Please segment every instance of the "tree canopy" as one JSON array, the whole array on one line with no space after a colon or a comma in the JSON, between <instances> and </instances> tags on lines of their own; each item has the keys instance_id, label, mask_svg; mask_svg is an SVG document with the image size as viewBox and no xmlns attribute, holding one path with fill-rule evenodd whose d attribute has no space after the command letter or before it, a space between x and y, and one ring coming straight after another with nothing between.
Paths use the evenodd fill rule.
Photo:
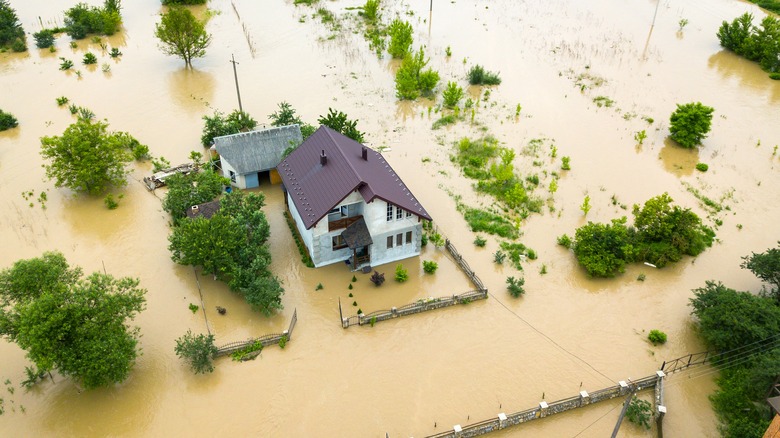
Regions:
<instances>
[{"instance_id":1,"label":"tree canopy","mask_svg":"<svg viewBox=\"0 0 780 438\"><path fill-rule=\"evenodd\" d=\"M677 143L686 148L692 148L700 144L710 130L711 126L712 116L714 109L698 102L681 105L677 103L677 108L670 117L670 137Z\"/></svg>"},{"instance_id":2,"label":"tree canopy","mask_svg":"<svg viewBox=\"0 0 780 438\"><path fill-rule=\"evenodd\" d=\"M731 23L724 21L718 31L717 35L722 46L748 59L759 63L763 69L771 73L780 72L780 20L770 15L762 19L760 27L753 25L753 14L746 13L734 19Z\"/></svg>"},{"instance_id":3,"label":"tree canopy","mask_svg":"<svg viewBox=\"0 0 780 438\"><path fill-rule=\"evenodd\" d=\"M102 8L98 7L91 7L85 3L79 3L66 11L64 22L66 33L74 39L83 39L89 34L97 34L112 35L118 31L121 24L121 17L120 12L121 6L119 0L105 0Z\"/></svg>"},{"instance_id":4,"label":"tree canopy","mask_svg":"<svg viewBox=\"0 0 780 438\"><path fill-rule=\"evenodd\" d=\"M328 115L319 117L318 121L321 125L325 125L358 142L362 143L364 140L364 133L360 131L356 127L358 120L349 120L346 113L329 108Z\"/></svg>"},{"instance_id":5,"label":"tree canopy","mask_svg":"<svg viewBox=\"0 0 780 438\"><path fill-rule=\"evenodd\" d=\"M633 259L632 234L626 224L626 217L619 219L613 220L611 224L603 224L590 222L576 230L575 235L574 253L580 263L591 276L602 277L611 277L618 273L623 272L626 264Z\"/></svg>"},{"instance_id":6,"label":"tree canopy","mask_svg":"<svg viewBox=\"0 0 780 438\"><path fill-rule=\"evenodd\" d=\"M136 358L139 329L129 327L125 324L144 308L146 290L138 288L139 280L131 278L116 279L108 274L94 273L84 279L81 268L71 268L62 254L49 251L39 258L17 261L11 268L0 271L0 335L20 346L40 371L56 370L75 379L88 389L122 382L127 378Z\"/></svg>"},{"instance_id":7,"label":"tree canopy","mask_svg":"<svg viewBox=\"0 0 780 438\"><path fill-rule=\"evenodd\" d=\"M25 33L23 28L14 9L9 4L8 0L0 0L0 47L9 46L17 40L25 40Z\"/></svg>"},{"instance_id":8,"label":"tree canopy","mask_svg":"<svg viewBox=\"0 0 780 438\"><path fill-rule=\"evenodd\" d=\"M200 172L194 172L186 175L176 174L166 179L167 193L163 201L163 209L171 214L175 220L181 219L186 217L186 211L192 206L212 201L221 194L225 186L229 185L230 181L211 170L207 170Z\"/></svg>"},{"instance_id":9,"label":"tree canopy","mask_svg":"<svg viewBox=\"0 0 780 438\"><path fill-rule=\"evenodd\" d=\"M220 198L220 210L209 219L201 217L190 220L179 221L169 238L173 262L201 267L204 273L209 273L219 279L227 282L231 290L241 294L254 309L269 315L274 311L282 308L281 297L284 290L278 280L270 271L271 256L267 243L271 231L263 210L264 198L263 194L245 194L240 191L234 191Z\"/></svg>"},{"instance_id":10,"label":"tree canopy","mask_svg":"<svg viewBox=\"0 0 780 438\"><path fill-rule=\"evenodd\" d=\"M770 248L762 253L754 253L743 258L742 268L751 270L758 278L770 285L768 292L770 296L774 297L778 304L780 304L780 241L777 248Z\"/></svg>"},{"instance_id":11,"label":"tree canopy","mask_svg":"<svg viewBox=\"0 0 780 438\"><path fill-rule=\"evenodd\" d=\"M149 150L126 132L108 132L108 123L81 118L76 122L70 125L61 136L45 137L41 139L41 155L51 162L45 166L46 176L50 179L54 179L57 187L67 187L78 192L84 192L94 195L102 193L111 186L125 186L127 172L126 163L132 161L134 152L142 149Z\"/></svg>"},{"instance_id":12,"label":"tree canopy","mask_svg":"<svg viewBox=\"0 0 780 438\"><path fill-rule=\"evenodd\" d=\"M283 101L278 104L279 110L268 116L271 121L271 125L277 127L290 125L294 124L298 124L300 127L303 140L307 139L316 129L313 125L303 122L301 118L296 114L296 110L286 101Z\"/></svg>"},{"instance_id":13,"label":"tree canopy","mask_svg":"<svg viewBox=\"0 0 780 438\"><path fill-rule=\"evenodd\" d=\"M213 360L216 355L218 350L214 344L214 335L211 334L207 335L203 334L195 335L188 330L186 334L176 340L175 353L189 364L192 371L196 374L213 372L214 368L213 364Z\"/></svg>"},{"instance_id":14,"label":"tree canopy","mask_svg":"<svg viewBox=\"0 0 780 438\"><path fill-rule=\"evenodd\" d=\"M211 44L211 35L206 32L204 23L196 19L189 10L181 6L172 6L167 13L162 14L161 22L156 25L155 35L160 41L160 48L165 54L178 56L184 60L186 66L192 66L192 59L205 56L206 48Z\"/></svg>"},{"instance_id":15,"label":"tree canopy","mask_svg":"<svg viewBox=\"0 0 780 438\"><path fill-rule=\"evenodd\" d=\"M204 124L201 139L202 144L207 147L212 145L215 137L234 134L251 130L255 128L258 123L248 113L235 110L226 116L219 111L215 111L212 116L203 116Z\"/></svg>"}]
</instances>

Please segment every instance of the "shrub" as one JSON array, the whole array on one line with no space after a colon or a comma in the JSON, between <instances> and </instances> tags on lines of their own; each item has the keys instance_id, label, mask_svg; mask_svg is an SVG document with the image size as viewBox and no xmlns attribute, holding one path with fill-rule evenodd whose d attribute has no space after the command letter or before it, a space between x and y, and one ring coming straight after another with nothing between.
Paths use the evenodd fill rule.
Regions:
<instances>
[{"instance_id":1,"label":"shrub","mask_svg":"<svg viewBox=\"0 0 780 438\"><path fill-rule=\"evenodd\" d=\"M681 105L678 103L677 108L670 117L670 138L685 148L692 148L699 145L711 128L712 115L715 110L711 107L705 106L698 102Z\"/></svg>"},{"instance_id":2,"label":"shrub","mask_svg":"<svg viewBox=\"0 0 780 438\"><path fill-rule=\"evenodd\" d=\"M567 248L571 248L572 244L572 240L568 235L564 234L557 238L557 242L558 244Z\"/></svg>"},{"instance_id":3,"label":"shrub","mask_svg":"<svg viewBox=\"0 0 780 438\"><path fill-rule=\"evenodd\" d=\"M435 130L440 128L444 126L456 123L457 119L454 115L450 114L451 115L444 116L441 118L435 121L432 125L432 129Z\"/></svg>"},{"instance_id":4,"label":"shrub","mask_svg":"<svg viewBox=\"0 0 780 438\"><path fill-rule=\"evenodd\" d=\"M88 52L84 55L83 59L83 63L86 65L90 65L98 63L97 62L97 56L90 52Z\"/></svg>"},{"instance_id":5,"label":"shrub","mask_svg":"<svg viewBox=\"0 0 780 438\"><path fill-rule=\"evenodd\" d=\"M408 280L408 271L402 264L398 264L396 267L395 272L395 280L400 283L404 282Z\"/></svg>"},{"instance_id":6,"label":"shrub","mask_svg":"<svg viewBox=\"0 0 780 438\"><path fill-rule=\"evenodd\" d=\"M536 260L538 257L536 252L535 251L535 250L528 248L526 252L526 255L529 260Z\"/></svg>"},{"instance_id":7,"label":"shrub","mask_svg":"<svg viewBox=\"0 0 780 438\"><path fill-rule=\"evenodd\" d=\"M193 372L197 373L210 373L214 369L212 361L216 356L218 350L214 343L214 336L201 334L193 335L189 330L185 335L176 340L175 353L189 364Z\"/></svg>"},{"instance_id":8,"label":"shrub","mask_svg":"<svg viewBox=\"0 0 780 438\"><path fill-rule=\"evenodd\" d=\"M634 136L635 142L636 140L638 144L642 145L644 140L648 137L647 136L645 129L640 131L636 132Z\"/></svg>"},{"instance_id":9,"label":"shrub","mask_svg":"<svg viewBox=\"0 0 780 438\"><path fill-rule=\"evenodd\" d=\"M351 290L353 289L353 287L352 283L349 283L348 285L348 289Z\"/></svg>"},{"instance_id":10,"label":"shrub","mask_svg":"<svg viewBox=\"0 0 780 438\"><path fill-rule=\"evenodd\" d=\"M395 19L388 28L388 33L392 39L388 47L388 51L393 58L402 59L408 54L413 41L412 31L413 33L412 25L408 22Z\"/></svg>"},{"instance_id":11,"label":"shrub","mask_svg":"<svg viewBox=\"0 0 780 438\"><path fill-rule=\"evenodd\" d=\"M116 58L122 55L122 53L118 48L114 47L115 48L112 48L109 54L111 58Z\"/></svg>"},{"instance_id":12,"label":"shrub","mask_svg":"<svg viewBox=\"0 0 780 438\"><path fill-rule=\"evenodd\" d=\"M324 287L322 283L318 283L316 287L315 286L315 290L320 290L324 289Z\"/></svg>"},{"instance_id":13,"label":"shrub","mask_svg":"<svg viewBox=\"0 0 780 438\"><path fill-rule=\"evenodd\" d=\"M429 60L425 58L425 54L422 46L416 54L407 53L404 57L400 67L396 74L395 82L396 88L396 95L399 99L406 100L413 100L417 98L422 94L431 94L439 80L439 73L430 69L423 71L424 67L428 64Z\"/></svg>"},{"instance_id":14,"label":"shrub","mask_svg":"<svg viewBox=\"0 0 780 438\"><path fill-rule=\"evenodd\" d=\"M23 52L27 50L26 41L22 38L18 38L14 40L14 41L11 45L11 49L15 52Z\"/></svg>"},{"instance_id":15,"label":"shrub","mask_svg":"<svg viewBox=\"0 0 780 438\"><path fill-rule=\"evenodd\" d=\"M654 329L649 332L648 336L648 340L654 345L665 344L667 340L667 334L659 330Z\"/></svg>"},{"instance_id":16,"label":"shrub","mask_svg":"<svg viewBox=\"0 0 780 438\"><path fill-rule=\"evenodd\" d=\"M357 281L357 278L354 274L351 280L352 283L353 281L353 283Z\"/></svg>"},{"instance_id":17,"label":"shrub","mask_svg":"<svg viewBox=\"0 0 780 438\"><path fill-rule=\"evenodd\" d=\"M70 60L65 58L60 57L60 61L61 59L60 70L68 70L73 67L74 63Z\"/></svg>"},{"instance_id":18,"label":"shrub","mask_svg":"<svg viewBox=\"0 0 780 438\"><path fill-rule=\"evenodd\" d=\"M479 247L483 247L486 245L487 241L483 237L479 236L477 236L473 242L475 246Z\"/></svg>"},{"instance_id":19,"label":"shrub","mask_svg":"<svg viewBox=\"0 0 780 438\"><path fill-rule=\"evenodd\" d=\"M104 203L108 209L112 210L118 208L119 204L118 203L114 198L112 194L111 195L110 193L106 195L104 199Z\"/></svg>"},{"instance_id":20,"label":"shrub","mask_svg":"<svg viewBox=\"0 0 780 438\"><path fill-rule=\"evenodd\" d=\"M650 420L652 417L652 411L650 402L639 399L634 395L626 411L626 418L631 422L650 430Z\"/></svg>"},{"instance_id":21,"label":"shrub","mask_svg":"<svg viewBox=\"0 0 780 438\"><path fill-rule=\"evenodd\" d=\"M487 71L480 65L475 65L469 70L468 75L468 80L471 85L499 85L501 82L501 80L498 73L491 72Z\"/></svg>"},{"instance_id":22,"label":"shrub","mask_svg":"<svg viewBox=\"0 0 780 438\"><path fill-rule=\"evenodd\" d=\"M189 309L193 314L195 313L199 310L199 306L192 303L190 303L188 307L189 307Z\"/></svg>"},{"instance_id":23,"label":"shrub","mask_svg":"<svg viewBox=\"0 0 780 438\"><path fill-rule=\"evenodd\" d=\"M215 137L239 133L253 129L258 124L249 114L238 110L235 110L226 116L219 111L215 111L213 116L203 116L204 126L202 131L201 142L204 147L208 147L212 145Z\"/></svg>"},{"instance_id":24,"label":"shrub","mask_svg":"<svg viewBox=\"0 0 780 438\"><path fill-rule=\"evenodd\" d=\"M780 72L774 72L769 74L770 79L775 80L780 80Z\"/></svg>"},{"instance_id":25,"label":"shrub","mask_svg":"<svg viewBox=\"0 0 780 438\"><path fill-rule=\"evenodd\" d=\"M7 0L0 0L0 48L13 43L17 40L25 38L25 33L23 28L17 17L16 12L10 5Z\"/></svg>"},{"instance_id":26,"label":"shrub","mask_svg":"<svg viewBox=\"0 0 780 438\"><path fill-rule=\"evenodd\" d=\"M284 349L288 341L288 339L287 335L283 335L279 340L278 344L281 349Z\"/></svg>"},{"instance_id":27,"label":"shrub","mask_svg":"<svg viewBox=\"0 0 780 438\"><path fill-rule=\"evenodd\" d=\"M494 262L497 264L503 264L504 261L506 257L506 253L500 250L498 250L493 254L494 258Z\"/></svg>"},{"instance_id":28,"label":"shrub","mask_svg":"<svg viewBox=\"0 0 780 438\"><path fill-rule=\"evenodd\" d=\"M637 278L637 281L644 282L646 278L646 276L643 272L642 274L639 274Z\"/></svg>"},{"instance_id":29,"label":"shrub","mask_svg":"<svg viewBox=\"0 0 780 438\"><path fill-rule=\"evenodd\" d=\"M698 170L702 172L706 172L708 169L708 165L704 163L697 163L695 167Z\"/></svg>"},{"instance_id":30,"label":"shrub","mask_svg":"<svg viewBox=\"0 0 780 438\"><path fill-rule=\"evenodd\" d=\"M508 290L511 295L516 298L524 294L525 292L523 286L525 282L524 278L515 279L514 277L510 276L506 280Z\"/></svg>"},{"instance_id":31,"label":"shrub","mask_svg":"<svg viewBox=\"0 0 780 438\"><path fill-rule=\"evenodd\" d=\"M178 5L197 5L204 4L208 1L206 0L162 0L161 4L165 6Z\"/></svg>"},{"instance_id":32,"label":"shrub","mask_svg":"<svg viewBox=\"0 0 780 438\"><path fill-rule=\"evenodd\" d=\"M84 3L79 3L65 12L65 17L64 21L66 33L72 38L77 40L85 38L89 34L97 34L112 35L118 31L121 23L121 17L118 2L110 0L106 0L103 8L95 7L91 7Z\"/></svg>"},{"instance_id":33,"label":"shrub","mask_svg":"<svg viewBox=\"0 0 780 438\"><path fill-rule=\"evenodd\" d=\"M427 261L423 261L423 269L425 273L430 274L434 274L438 268L438 264L434 261L429 261L425 260Z\"/></svg>"},{"instance_id":34,"label":"shrub","mask_svg":"<svg viewBox=\"0 0 780 438\"><path fill-rule=\"evenodd\" d=\"M543 264L540 269L539 273L541 274L539 275L544 275L548 273L546 264Z\"/></svg>"},{"instance_id":35,"label":"shrub","mask_svg":"<svg viewBox=\"0 0 780 438\"><path fill-rule=\"evenodd\" d=\"M384 283L385 279L384 273L379 273L378 271L374 271L374 272L370 278L370 281L375 284L375 286L379 287L380 286Z\"/></svg>"},{"instance_id":36,"label":"shrub","mask_svg":"<svg viewBox=\"0 0 780 438\"><path fill-rule=\"evenodd\" d=\"M11 114L7 112L0 110L0 131L4 131L18 126L18 122L16 118Z\"/></svg>"},{"instance_id":37,"label":"shrub","mask_svg":"<svg viewBox=\"0 0 780 438\"><path fill-rule=\"evenodd\" d=\"M67 104L69 101L69 100L66 96L63 96L56 98L57 105L60 106Z\"/></svg>"},{"instance_id":38,"label":"shrub","mask_svg":"<svg viewBox=\"0 0 780 438\"><path fill-rule=\"evenodd\" d=\"M570 157L566 156L564 156L561 158L562 162L561 169L564 170L569 170L571 169L570 164Z\"/></svg>"},{"instance_id":39,"label":"shrub","mask_svg":"<svg viewBox=\"0 0 780 438\"><path fill-rule=\"evenodd\" d=\"M36 43L36 47L43 49L44 48L48 48L53 46L55 41L54 34L51 30L45 29L40 31L33 34L33 37Z\"/></svg>"},{"instance_id":40,"label":"shrub","mask_svg":"<svg viewBox=\"0 0 780 438\"><path fill-rule=\"evenodd\" d=\"M374 22L378 19L378 15L380 0L367 0L365 4L363 5L361 13L366 20L370 22Z\"/></svg>"},{"instance_id":41,"label":"shrub","mask_svg":"<svg viewBox=\"0 0 780 438\"><path fill-rule=\"evenodd\" d=\"M454 82L450 81L452 82L448 82L447 87L442 94L444 106L448 108L452 108L456 106L463 96L463 89Z\"/></svg>"},{"instance_id":42,"label":"shrub","mask_svg":"<svg viewBox=\"0 0 780 438\"><path fill-rule=\"evenodd\" d=\"M588 213L591 209L590 200L590 196L586 195L580 207L584 214L586 217Z\"/></svg>"}]
</instances>

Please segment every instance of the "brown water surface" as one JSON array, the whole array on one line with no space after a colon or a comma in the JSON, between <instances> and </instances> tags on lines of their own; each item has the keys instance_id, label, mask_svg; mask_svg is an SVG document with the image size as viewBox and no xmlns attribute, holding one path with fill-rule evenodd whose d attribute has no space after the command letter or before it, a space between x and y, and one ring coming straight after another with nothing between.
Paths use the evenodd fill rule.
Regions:
<instances>
[{"instance_id":1,"label":"brown water surface","mask_svg":"<svg viewBox=\"0 0 780 438\"><path fill-rule=\"evenodd\" d=\"M473 117L434 132L436 101L398 102L394 96L395 62L370 52L352 7L361 0L320 2L339 17L343 30L335 33L313 16L314 10L288 1L211 0L208 28L215 41L191 71L158 50L152 32L162 9L158 0L136 0L123 2L124 31L102 41L124 53L114 61L88 38L71 50L68 36L59 36L55 54L33 48L26 54L0 53L0 108L18 116L20 127L0 134L0 223L2 227L0 267L56 249L87 272L105 269L117 276L138 276L147 291L148 308L134 322L141 327L143 351L127 383L86 393L59 375L27 392L18 388L28 362L17 346L0 341L0 378L11 380L17 392L4 395L6 411L0 418L0 436L310 436L383 437L420 436L534 406L543 398L551 401L653 373L662 361L704 349L693 330L687 301L706 279L718 279L736 289L758 291L759 281L739 266L741 256L773 246L780 236L779 158L771 153L780 140L780 86L755 65L719 48L715 33L720 23L747 11L763 16L752 4L729 0L661 2L652 27L657 2L604 0L586 2L519 0L432 2L387 2L385 21L400 13L414 25L416 45L422 43L443 80L466 86L465 73L475 62L500 73L503 80ZM76 195L45 180L39 153L40 136L59 135L75 118L54 102L61 95L149 145L153 154L180 164L199 144L203 115L237 108L230 55L237 59L243 107L261 123L285 99L310 123L332 106L357 119L371 147L387 146L385 156L494 294L486 301L366 327L340 328L338 299L349 313L384 309L423 298L461 292L472 288L444 251L428 246L421 258L440 262L435 276L424 275L417 260L404 261L412 278L402 286L391 280L394 266L379 266L389 280L376 289L363 274L349 291L352 274L341 264L315 270L303 267L282 216L283 199L278 186L265 186L275 273L285 282L284 310L270 319L253 312L221 283L172 263L167 249L168 217L159 204L165 190L150 195L139 181L152 169L149 163L135 164L119 210L106 210L101 199ZM715 246L694 260L689 258L662 270L635 265L614 280L589 279L554 238L589 221L603 221L629 214L632 205L664 192L706 217L706 213L682 182L730 207L707 221L722 220ZM453 141L487 132L517 151L517 169L542 176L539 196L547 196L548 172L562 173L552 211L533 216L522 224L523 242L537 251L540 259L526 263L524 273L491 262L497 239L478 249L450 194L459 194L468 205L490 205L490 200L475 193L449 160ZM194 376L174 354L175 339L188 330L206 332L203 310L193 315L187 304L201 304L219 344L285 329L295 308L300 319L288 348L269 348L254 362L238 363L222 358L211 376ZM706 396L715 389L711 369L705 368L669 377L665 429L668 436L716 436L716 421ZM495 436L605 436L612 431L621 403L616 400L505 431ZM715 108L712 132L697 151L685 151L668 141L668 117L677 103L700 101ZM61 12L77 1L11 1L28 33L46 23L62 23ZM527 295L513 300L505 291L505 277L525 275ZM562 172L548 153L551 144L572 161L572 171ZM80 65L84 52L92 50L111 72ZM652 348L645 336L653 328L669 334L668 344ZM537 159L520 153L532 138L545 138ZM619 436L646 436L641 429L625 423ZM59 56L75 60L73 72L58 71ZM587 193L593 207L585 220L579 207ZM598 107L592 100L601 95L614 100L613 107ZM632 138L641 129L649 136L640 146ZM707 174L693 170L697 161L710 164ZM485 90L468 86L468 95L476 100ZM42 191L48 194L45 210L36 199ZM689 19L688 27L678 33L679 19ZM33 190L33 207L21 195ZM217 315L216 305L228 308L226 316Z\"/></svg>"}]
</instances>

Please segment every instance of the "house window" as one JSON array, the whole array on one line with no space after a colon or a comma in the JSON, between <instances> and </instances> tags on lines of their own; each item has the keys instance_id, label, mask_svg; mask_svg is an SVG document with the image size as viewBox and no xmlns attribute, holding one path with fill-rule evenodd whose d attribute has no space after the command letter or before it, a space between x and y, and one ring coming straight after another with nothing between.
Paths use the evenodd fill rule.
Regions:
<instances>
[{"instance_id":1,"label":"house window","mask_svg":"<svg viewBox=\"0 0 780 438\"><path fill-rule=\"evenodd\" d=\"M341 249L347 247L347 245L345 241L341 235L340 234L332 237L332 249L335 250Z\"/></svg>"},{"instance_id":2,"label":"house window","mask_svg":"<svg viewBox=\"0 0 780 438\"><path fill-rule=\"evenodd\" d=\"M406 211L406 217L408 218L412 216L412 213L410 211Z\"/></svg>"},{"instance_id":3,"label":"house window","mask_svg":"<svg viewBox=\"0 0 780 438\"><path fill-rule=\"evenodd\" d=\"M392 221L393 217L393 205L389 203L387 205L387 214L386 218L387 222L388 222Z\"/></svg>"},{"instance_id":4,"label":"house window","mask_svg":"<svg viewBox=\"0 0 780 438\"><path fill-rule=\"evenodd\" d=\"M230 180L232 183L236 183L236 176L235 172L231 170L229 173Z\"/></svg>"},{"instance_id":5,"label":"house window","mask_svg":"<svg viewBox=\"0 0 780 438\"><path fill-rule=\"evenodd\" d=\"M396 235L396 246L402 246L403 244L403 235L404 234L400 233Z\"/></svg>"},{"instance_id":6,"label":"house window","mask_svg":"<svg viewBox=\"0 0 780 438\"><path fill-rule=\"evenodd\" d=\"M401 208L397 207L396 208L396 219L400 220L401 219L403 218L403 211Z\"/></svg>"},{"instance_id":7,"label":"house window","mask_svg":"<svg viewBox=\"0 0 780 438\"><path fill-rule=\"evenodd\" d=\"M389 249L393 248L393 237L392 235L387 237L387 248Z\"/></svg>"},{"instance_id":8,"label":"house window","mask_svg":"<svg viewBox=\"0 0 780 438\"><path fill-rule=\"evenodd\" d=\"M411 244L412 242L412 231L408 231L407 233L406 231L406 242L407 244Z\"/></svg>"}]
</instances>

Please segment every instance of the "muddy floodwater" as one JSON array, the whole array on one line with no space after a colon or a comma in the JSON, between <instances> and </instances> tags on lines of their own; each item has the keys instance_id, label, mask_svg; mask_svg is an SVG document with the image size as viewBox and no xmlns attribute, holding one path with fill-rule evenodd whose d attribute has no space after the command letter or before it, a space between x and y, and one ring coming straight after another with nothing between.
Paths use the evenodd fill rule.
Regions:
<instances>
[{"instance_id":1,"label":"muddy floodwater","mask_svg":"<svg viewBox=\"0 0 780 438\"><path fill-rule=\"evenodd\" d=\"M433 131L438 101L398 102L392 80L397 63L371 52L354 9L362 1L321 1L315 8L293 5L292 0L213 0L194 11L208 19L213 45L191 70L158 50L152 33L163 9L158 0L123 1L124 31L101 41L124 54L115 61L88 37L72 49L65 34L57 38L57 53L36 49L30 35L28 53L0 53L0 108L17 116L20 127L0 133L0 267L56 249L87 272L105 269L114 275L139 277L147 292L147 309L134 321L141 329L141 354L128 381L115 387L85 392L59 374L26 392L20 386L28 360L16 345L0 341L0 380L10 379L14 393L0 387L6 412L0 416L0 436L107 436L419 437L555 400L652 374L664 361L705 349L693 330L688 303L693 289L714 278L735 289L757 291L761 283L739 265L741 256L771 248L780 237L780 156L772 151L780 142L780 81L772 81L754 64L721 49L715 34L720 23L748 11L761 18L764 13L750 3L734 0L683 1L607 0L384 1L383 21L399 15L414 25L415 48L422 44L444 83L455 80L475 99L485 92L468 85L464 74L473 63L500 73L503 82L461 122ZM311 124L331 106L357 119L370 147L385 147L386 158L492 292L488 300L363 327L340 328L338 299L349 313L385 309L428 297L462 292L472 288L444 251L428 245L420 259L440 262L435 276L423 274L419 259L406 260L412 280L401 286L390 279L394 266L379 266L389 280L376 289L362 273L349 291L352 274L341 264L315 270L303 267L282 214L284 204L280 186L263 185L271 228L272 268L285 285L284 310L270 319L253 312L223 285L172 262L167 248L170 218L160 207L164 189L150 194L139 181L151 172L151 163L134 163L118 209L108 210L101 199L77 195L46 180L39 153L41 136L58 135L76 118L54 101L61 95L108 121L112 130L127 131L174 164L185 162L191 150L204 151L199 142L204 114L238 108L230 56L236 58L243 108L263 124L281 101L287 101ZM586 223L629 215L632 205L664 192L717 227L717 243L701 255L660 270L635 265L613 280L590 280L555 238ZM458 193L469 206L490 205L490 199L477 195L449 159L454 140L490 134L516 152L519 173L562 172L552 206L522 222L522 242L538 252L538 260L526 262L524 272L492 263L497 238L478 248L451 195ZM219 344L282 331L297 308L298 324L287 348L268 347L255 361L241 363L219 358L214 374L195 376L174 354L175 339L188 331L213 331ZM669 437L717 436L717 422L706 397L715 389L713 369L705 366L668 377L664 430ZM603 437L611 433L620 409L618 399L500 432L495 437ZM676 104L697 101L716 108L711 133L698 150L683 150L667 140L669 117ZM28 34L62 22L62 12L77 1L10 0ZM506 293L505 278L525 276L526 295L515 300ZM709 215L687 186L729 208ZM335 30L313 15L319 7L333 11L341 27ZM645 339L651 328L666 331L670 342L654 348ZM563 173L548 152L553 143L559 156L571 156L571 170ZM520 154L531 139L545 139L538 159ZM647 436L645 431L624 422L619 437ZM97 67L80 65L87 50L99 55ZM59 71L59 56L75 60L72 71ZM585 219L579 206L588 194L593 207ZM191 313L189 303L200 304L199 282L205 311ZM639 146L633 134L643 129L648 138ZM710 165L706 174L693 169L698 161ZM611 106L597 106L599 95L614 101ZM218 315L215 306L227 307L227 316ZM37 198L46 192L45 209Z\"/></svg>"}]
</instances>

